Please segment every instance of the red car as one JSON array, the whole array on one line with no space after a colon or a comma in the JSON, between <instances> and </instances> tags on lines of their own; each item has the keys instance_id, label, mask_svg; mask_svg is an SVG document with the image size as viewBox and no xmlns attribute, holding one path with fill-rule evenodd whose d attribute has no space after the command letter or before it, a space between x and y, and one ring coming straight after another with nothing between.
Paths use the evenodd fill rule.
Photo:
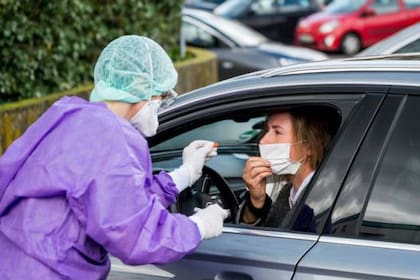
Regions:
<instances>
[{"instance_id":1,"label":"red car","mask_svg":"<svg viewBox=\"0 0 420 280\"><path fill-rule=\"evenodd\" d=\"M367 47L404 28L420 21L420 0L335 0L322 11L309 16L300 21L295 31L295 44L303 46L315 48L323 51L340 51L346 54L355 54L363 48Z\"/></svg>"}]
</instances>

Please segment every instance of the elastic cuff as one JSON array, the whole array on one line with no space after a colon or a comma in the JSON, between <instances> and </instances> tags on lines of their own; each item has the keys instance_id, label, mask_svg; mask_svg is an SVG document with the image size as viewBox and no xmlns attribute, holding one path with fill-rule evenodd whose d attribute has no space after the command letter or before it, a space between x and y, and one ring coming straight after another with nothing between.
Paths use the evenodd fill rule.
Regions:
<instances>
[{"instance_id":1,"label":"elastic cuff","mask_svg":"<svg viewBox=\"0 0 420 280\"><path fill-rule=\"evenodd\" d=\"M180 167L168 173L171 177L175 184L177 189L178 189L179 193L181 192L190 185L190 172L187 166L181 165Z\"/></svg>"},{"instance_id":2,"label":"elastic cuff","mask_svg":"<svg viewBox=\"0 0 420 280\"><path fill-rule=\"evenodd\" d=\"M271 199L267 194L265 198L264 204L261 208L257 208L252 204L249 192L247 192L246 196L245 207L247 207L250 212L258 219L259 218L265 217L268 213L271 207L272 203L272 201Z\"/></svg>"},{"instance_id":3,"label":"elastic cuff","mask_svg":"<svg viewBox=\"0 0 420 280\"><path fill-rule=\"evenodd\" d=\"M202 240L204 239L205 229L204 225L202 224L202 220L199 218L193 215L188 217L193 223L195 223L199 231L201 239Z\"/></svg>"}]
</instances>

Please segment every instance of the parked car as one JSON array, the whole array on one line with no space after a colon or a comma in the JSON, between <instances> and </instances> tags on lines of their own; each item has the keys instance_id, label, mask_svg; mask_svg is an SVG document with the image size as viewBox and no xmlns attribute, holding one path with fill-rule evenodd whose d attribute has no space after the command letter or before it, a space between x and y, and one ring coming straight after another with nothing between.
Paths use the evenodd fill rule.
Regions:
<instances>
[{"instance_id":1,"label":"parked car","mask_svg":"<svg viewBox=\"0 0 420 280\"><path fill-rule=\"evenodd\" d=\"M231 19L235 19L263 34L272 40L289 44L293 43L293 37L295 28L297 24L298 20L319 10L320 8L316 0L229 0L218 6L214 11L215 14Z\"/></svg>"},{"instance_id":2,"label":"parked car","mask_svg":"<svg viewBox=\"0 0 420 280\"><path fill-rule=\"evenodd\" d=\"M226 19L205 11L194 9L188 9L184 8L182 12L183 18L183 24L182 31L183 37L188 45L198 47L209 49L216 53L218 60L218 65L219 79L221 80L232 77L237 75L268 68L316 60L323 60L328 58L324 53L306 48L285 45L271 41L262 35L242 24L236 21Z\"/></svg>"},{"instance_id":3,"label":"parked car","mask_svg":"<svg viewBox=\"0 0 420 280\"><path fill-rule=\"evenodd\" d=\"M420 52L420 22L404 29L377 43L364 50L357 54L357 56L362 56L383 55L397 53L407 53Z\"/></svg>"},{"instance_id":4,"label":"parked car","mask_svg":"<svg viewBox=\"0 0 420 280\"><path fill-rule=\"evenodd\" d=\"M226 1L224 0L186 0L184 4L184 7L191 8L201 9L209 11L213 11L216 7Z\"/></svg>"},{"instance_id":5,"label":"parked car","mask_svg":"<svg viewBox=\"0 0 420 280\"><path fill-rule=\"evenodd\" d=\"M408 26L420 21L420 1L416 0L341 0L339 1L334 1L323 10L304 19L298 24L295 34L295 44L308 47L312 47L324 51L340 51L348 55L352 55L369 46L377 42Z\"/></svg>"},{"instance_id":6,"label":"parked car","mask_svg":"<svg viewBox=\"0 0 420 280\"><path fill-rule=\"evenodd\" d=\"M317 108L331 115L330 120L338 125L338 129L325 157L297 204L292 208L291 219L278 229L240 225L227 221L222 236L203 241L194 253L175 263L161 266L125 267L122 263L114 262L109 279L341 279L418 279L420 274L420 127L417 121L420 104L420 69L418 65L419 56L400 55L380 58L358 58L301 64L261 71L214 84L180 96L170 108L160 112L160 127L156 136L149 140L152 153L153 166L156 172L174 169L182 162L182 148L195 138L208 139L219 143L218 156L207 162L202 179L180 195L172 209L189 215L193 206L201 206L209 201L217 201L234 212L237 207L238 195L246 188L242 178L242 170L247 158L258 153L257 137L262 134L261 125L266 115L274 110L293 107ZM316 221L316 232L304 232L292 229L299 213L305 207L313 208ZM131 277L121 278L125 274Z\"/></svg>"}]
</instances>

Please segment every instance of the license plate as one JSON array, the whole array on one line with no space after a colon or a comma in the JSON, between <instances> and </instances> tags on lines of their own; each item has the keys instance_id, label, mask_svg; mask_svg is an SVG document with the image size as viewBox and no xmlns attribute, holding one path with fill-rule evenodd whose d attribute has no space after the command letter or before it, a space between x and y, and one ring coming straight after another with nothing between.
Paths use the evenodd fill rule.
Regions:
<instances>
[{"instance_id":1,"label":"license plate","mask_svg":"<svg viewBox=\"0 0 420 280\"><path fill-rule=\"evenodd\" d=\"M313 37L311 35L303 34L305 35L300 35L299 37L299 41L303 43L313 43L314 41Z\"/></svg>"}]
</instances>

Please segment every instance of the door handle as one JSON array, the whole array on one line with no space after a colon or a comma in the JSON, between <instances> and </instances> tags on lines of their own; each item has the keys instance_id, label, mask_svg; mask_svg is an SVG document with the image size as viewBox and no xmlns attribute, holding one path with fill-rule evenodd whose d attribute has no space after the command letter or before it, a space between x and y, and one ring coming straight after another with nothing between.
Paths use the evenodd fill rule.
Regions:
<instances>
[{"instance_id":1,"label":"door handle","mask_svg":"<svg viewBox=\"0 0 420 280\"><path fill-rule=\"evenodd\" d=\"M224 271L219 273L214 277L214 280L253 280L253 278L248 274L240 272L228 271Z\"/></svg>"}]
</instances>

